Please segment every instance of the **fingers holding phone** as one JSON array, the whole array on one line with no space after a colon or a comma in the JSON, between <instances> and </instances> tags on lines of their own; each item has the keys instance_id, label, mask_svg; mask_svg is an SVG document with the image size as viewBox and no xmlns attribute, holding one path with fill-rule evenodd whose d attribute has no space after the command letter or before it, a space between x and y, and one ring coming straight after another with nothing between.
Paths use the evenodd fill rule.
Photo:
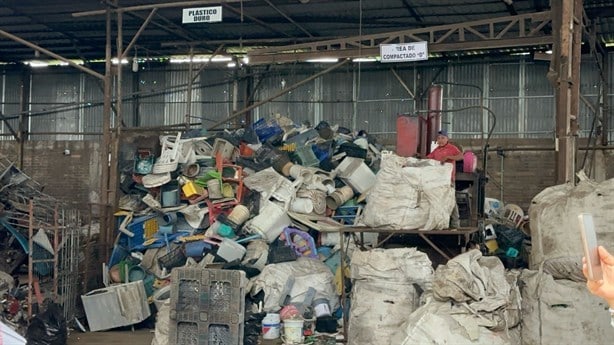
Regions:
<instances>
[{"instance_id":1,"label":"fingers holding phone","mask_svg":"<svg viewBox=\"0 0 614 345\"><path fill-rule=\"evenodd\" d=\"M583 263L585 263L586 269L585 275L589 280L596 281L602 279L601 259L598 248L594 222L592 214L587 213L583 213L578 216L584 255Z\"/></svg>"}]
</instances>

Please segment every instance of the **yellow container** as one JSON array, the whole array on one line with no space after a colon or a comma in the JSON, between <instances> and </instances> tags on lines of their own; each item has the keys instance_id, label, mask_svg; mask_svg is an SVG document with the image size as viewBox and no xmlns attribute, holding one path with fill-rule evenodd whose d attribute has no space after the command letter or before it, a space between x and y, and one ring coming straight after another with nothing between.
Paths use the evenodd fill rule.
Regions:
<instances>
[{"instance_id":1,"label":"yellow container","mask_svg":"<svg viewBox=\"0 0 614 345\"><path fill-rule=\"evenodd\" d=\"M182 186L182 190L184 194L187 198L198 195L202 195L205 191L203 187L194 183L193 181L188 181Z\"/></svg>"},{"instance_id":2,"label":"yellow container","mask_svg":"<svg viewBox=\"0 0 614 345\"><path fill-rule=\"evenodd\" d=\"M489 254L492 254L499 248L496 239L493 239L486 241L485 244L489 251Z\"/></svg>"}]
</instances>

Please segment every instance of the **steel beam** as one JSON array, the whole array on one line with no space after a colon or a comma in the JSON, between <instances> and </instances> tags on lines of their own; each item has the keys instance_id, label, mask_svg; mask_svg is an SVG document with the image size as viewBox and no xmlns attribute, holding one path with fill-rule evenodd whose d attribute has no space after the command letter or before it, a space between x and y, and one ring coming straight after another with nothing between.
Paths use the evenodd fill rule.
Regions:
<instances>
[{"instance_id":1,"label":"steel beam","mask_svg":"<svg viewBox=\"0 0 614 345\"><path fill-rule=\"evenodd\" d=\"M158 9L153 9L140 27L137 32L129 43L127 47L123 50L123 53L121 53L121 57L119 61L124 58L126 57L126 55L135 44L138 39L144 31L147 26L151 21L153 17L156 13Z\"/></svg>"},{"instance_id":2,"label":"steel beam","mask_svg":"<svg viewBox=\"0 0 614 345\"><path fill-rule=\"evenodd\" d=\"M289 16L284 12L276 6L269 0L264 0L267 4L281 15L291 23L299 29L309 37L313 37L313 35L301 25L295 21Z\"/></svg>"},{"instance_id":3,"label":"steel beam","mask_svg":"<svg viewBox=\"0 0 614 345\"><path fill-rule=\"evenodd\" d=\"M27 46L39 52L56 59L66 63L75 68L81 71L91 75L99 79L103 79L105 77L103 75L92 70L86 67L80 65L55 53L48 50L3 30L0 30L0 36L4 37L22 44Z\"/></svg>"},{"instance_id":4,"label":"steel beam","mask_svg":"<svg viewBox=\"0 0 614 345\"><path fill-rule=\"evenodd\" d=\"M258 102L250 105L239 111L235 112L228 117L217 122L212 125L207 129L211 130L214 129L238 117L239 116L248 112L251 110L271 101L305 84L342 66L350 60L344 60L332 66L307 78L288 87L272 96Z\"/></svg>"},{"instance_id":5,"label":"steel beam","mask_svg":"<svg viewBox=\"0 0 614 345\"><path fill-rule=\"evenodd\" d=\"M374 56L379 56L379 44L387 44L425 41L429 42L429 52L440 52L470 50L484 50L510 47L547 45L552 44L553 40L552 36L543 32L545 27L551 24L550 11L502 17L456 24L446 25L353 37L258 49L248 53L250 64L262 64L271 62L275 63L299 61L321 56L344 58Z\"/></svg>"},{"instance_id":6,"label":"steel beam","mask_svg":"<svg viewBox=\"0 0 614 345\"><path fill-rule=\"evenodd\" d=\"M291 38L293 36L286 32L275 28L267 23L255 17L245 14L242 10L238 10L228 4L222 2L222 6L227 9L234 13L246 18L247 18L261 26L272 31Z\"/></svg>"},{"instance_id":7,"label":"steel beam","mask_svg":"<svg viewBox=\"0 0 614 345\"><path fill-rule=\"evenodd\" d=\"M556 128L556 183L575 183L575 171L576 143L578 126L579 100L581 43L583 19L582 8L582 0L575 0L571 1L552 1L552 17L554 44L550 70L548 77L555 90Z\"/></svg>"},{"instance_id":8,"label":"steel beam","mask_svg":"<svg viewBox=\"0 0 614 345\"><path fill-rule=\"evenodd\" d=\"M255 0L195 0L193 1L189 1L169 2L161 3L147 4L111 9L112 13L119 12L129 12L145 10L150 10L156 8L160 9L163 8L191 7L202 5L216 5L222 3L232 3L253 1ZM94 10L92 11L76 12L71 14L74 17L97 16L106 14L106 10Z\"/></svg>"}]
</instances>

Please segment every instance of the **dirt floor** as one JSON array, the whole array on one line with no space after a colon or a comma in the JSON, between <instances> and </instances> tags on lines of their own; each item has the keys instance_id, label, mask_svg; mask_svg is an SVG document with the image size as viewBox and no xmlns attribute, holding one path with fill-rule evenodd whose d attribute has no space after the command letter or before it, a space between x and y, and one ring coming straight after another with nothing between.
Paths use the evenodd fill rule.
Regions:
<instances>
[{"instance_id":1,"label":"dirt floor","mask_svg":"<svg viewBox=\"0 0 614 345\"><path fill-rule=\"evenodd\" d=\"M96 345L121 344L138 345L150 345L154 335L153 330L145 329L139 329L134 331L128 330L97 332L82 333L77 331L72 331L69 337L67 345L79 344Z\"/></svg>"}]
</instances>

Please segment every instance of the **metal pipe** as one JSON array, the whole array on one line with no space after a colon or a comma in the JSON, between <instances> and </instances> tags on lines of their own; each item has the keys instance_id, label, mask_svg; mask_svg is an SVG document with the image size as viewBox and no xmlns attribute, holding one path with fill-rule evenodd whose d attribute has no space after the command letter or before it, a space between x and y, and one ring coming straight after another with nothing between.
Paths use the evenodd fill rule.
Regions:
<instances>
[{"instance_id":1,"label":"metal pipe","mask_svg":"<svg viewBox=\"0 0 614 345\"><path fill-rule=\"evenodd\" d=\"M73 67L93 76L99 79L103 79L104 77L103 75L83 66L80 65L53 52L39 46L3 30L0 30L0 35L17 42L27 46L39 52L49 56L66 63Z\"/></svg>"},{"instance_id":2,"label":"metal pipe","mask_svg":"<svg viewBox=\"0 0 614 345\"><path fill-rule=\"evenodd\" d=\"M28 319L31 319L32 315L32 299L33 279L34 281L33 272L33 211L33 200L29 200L28 209Z\"/></svg>"},{"instance_id":3,"label":"metal pipe","mask_svg":"<svg viewBox=\"0 0 614 345\"><path fill-rule=\"evenodd\" d=\"M59 262L58 258L59 252L59 235L58 212L58 205L56 204L54 208L54 238L53 247L54 251L53 264L53 292L52 290L53 301L57 303L58 301L58 284L59 276L58 278L59 266L58 268Z\"/></svg>"},{"instance_id":4,"label":"metal pipe","mask_svg":"<svg viewBox=\"0 0 614 345\"><path fill-rule=\"evenodd\" d=\"M194 48L190 46L188 77L187 102L186 106L187 106L185 117L185 126L186 130L190 130L190 123L192 103L192 99L193 83L196 77L195 75L193 78L193 64Z\"/></svg>"}]
</instances>

